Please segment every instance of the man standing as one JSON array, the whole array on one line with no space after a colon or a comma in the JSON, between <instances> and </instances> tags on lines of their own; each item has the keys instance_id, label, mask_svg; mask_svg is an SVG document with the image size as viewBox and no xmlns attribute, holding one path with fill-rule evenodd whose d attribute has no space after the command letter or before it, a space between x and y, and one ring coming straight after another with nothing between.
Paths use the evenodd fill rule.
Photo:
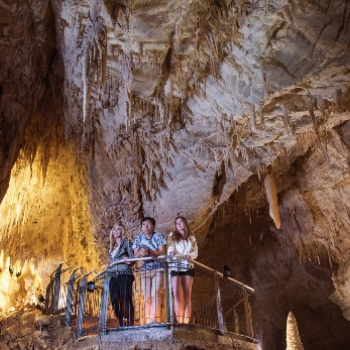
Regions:
<instances>
[{"instance_id":1,"label":"man standing","mask_svg":"<svg viewBox=\"0 0 350 350\"><path fill-rule=\"evenodd\" d=\"M156 323L161 321L161 307L163 292L164 270L163 262L159 259L143 261L143 265L141 271L141 287L143 291L145 303L145 323ZM155 227L155 222L154 218L148 217L142 218L141 225L142 232L136 237L132 248L134 251L134 257L137 258L150 256L155 258L166 254L166 239L163 233L154 231Z\"/></svg>"}]
</instances>

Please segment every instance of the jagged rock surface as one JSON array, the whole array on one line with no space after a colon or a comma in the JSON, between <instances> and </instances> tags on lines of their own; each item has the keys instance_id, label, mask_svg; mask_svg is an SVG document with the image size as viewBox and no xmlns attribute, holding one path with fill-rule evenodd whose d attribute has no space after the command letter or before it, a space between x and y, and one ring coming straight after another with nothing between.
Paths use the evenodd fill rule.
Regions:
<instances>
[{"instance_id":1,"label":"jagged rock surface","mask_svg":"<svg viewBox=\"0 0 350 350\"><path fill-rule=\"evenodd\" d=\"M299 333L297 323L295 317L292 312L289 312L287 320L287 346L286 350L304 350L303 344L302 344Z\"/></svg>"}]
</instances>

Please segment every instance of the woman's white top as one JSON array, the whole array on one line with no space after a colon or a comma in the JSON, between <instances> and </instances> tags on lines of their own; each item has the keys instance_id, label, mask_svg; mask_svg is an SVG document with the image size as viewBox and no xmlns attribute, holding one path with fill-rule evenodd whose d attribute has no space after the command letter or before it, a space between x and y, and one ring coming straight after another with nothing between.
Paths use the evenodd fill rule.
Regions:
<instances>
[{"instance_id":1,"label":"woman's white top","mask_svg":"<svg viewBox=\"0 0 350 350\"><path fill-rule=\"evenodd\" d=\"M195 237L191 235L186 239L181 239L177 241L173 238L173 233L170 233L168 237L168 242L167 253L169 256L171 252L175 252L176 255L189 255L192 259L196 259L198 256L198 248L197 243ZM187 270L188 268L192 268L195 266L188 259L181 257L176 257L172 258L178 263L182 265L171 267L171 270L177 270L177 267L181 271Z\"/></svg>"}]
</instances>

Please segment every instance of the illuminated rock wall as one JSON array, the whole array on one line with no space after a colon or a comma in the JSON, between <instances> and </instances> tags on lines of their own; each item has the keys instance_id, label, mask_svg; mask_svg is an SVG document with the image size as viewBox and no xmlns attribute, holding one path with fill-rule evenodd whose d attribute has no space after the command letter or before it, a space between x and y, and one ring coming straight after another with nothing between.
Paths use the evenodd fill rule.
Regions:
<instances>
[{"instance_id":1,"label":"illuminated rock wall","mask_svg":"<svg viewBox=\"0 0 350 350\"><path fill-rule=\"evenodd\" d=\"M42 153L39 149L36 156L31 164L22 158L18 159L12 171L11 178L8 190L2 202L0 210L1 221L0 226L0 239L2 250L2 261L8 259L7 264L2 263L3 268L1 280L3 288L8 289L6 293L10 296L11 303L7 308L12 306L24 306L28 304L37 303L38 294L44 294L50 275L60 262L67 261L72 267L81 266L87 270L99 267L98 248L92 238L86 186L86 176L82 167L77 164L73 157L73 153L69 150L59 150L57 154L53 155L46 169L43 169L40 156ZM18 290L10 284L17 280L23 282L21 293L15 295ZM35 283L35 287L23 285ZM26 277L27 270L33 271ZM12 276L9 275L9 269L12 269ZM34 294L32 300L28 293ZM21 273L19 277L15 277L17 273ZM16 305L16 298L20 299Z\"/></svg>"}]
</instances>

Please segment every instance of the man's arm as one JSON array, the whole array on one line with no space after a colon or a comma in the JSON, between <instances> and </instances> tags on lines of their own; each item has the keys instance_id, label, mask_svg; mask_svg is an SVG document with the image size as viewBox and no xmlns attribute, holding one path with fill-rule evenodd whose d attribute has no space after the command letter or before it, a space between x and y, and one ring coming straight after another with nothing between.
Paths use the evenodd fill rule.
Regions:
<instances>
[{"instance_id":1,"label":"man's arm","mask_svg":"<svg viewBox=\"0 0 350 350\"><path fill-rule=\"evenodd\" d=\"M162 255L166 255L166 245L164 245L159 247L159 250L150 250L149 248L149 254L155 257L161 256Z\"/></svg>"},{"instance_id":2,"label":"man's arm","mask_svg":"<svg viewBox=\"0 0 350 350\"><path fill-rule=\"evenodd\" d=\"M140 249L136 248L134 250L134 256L135 258L139 258L145 256L145 249L144 247Z\"/></svg>"}]
</instances>

